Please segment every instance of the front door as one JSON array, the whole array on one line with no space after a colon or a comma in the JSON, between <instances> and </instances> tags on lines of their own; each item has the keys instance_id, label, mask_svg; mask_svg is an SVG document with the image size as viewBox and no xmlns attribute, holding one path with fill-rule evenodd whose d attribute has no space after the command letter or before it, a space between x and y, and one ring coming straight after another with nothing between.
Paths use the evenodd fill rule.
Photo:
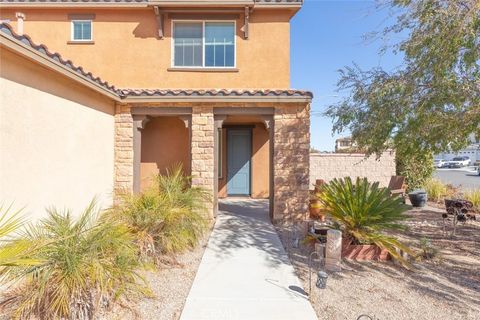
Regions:
<instances>
[{"instance_id":1,"label":"front door","mask_svg":"<svg viewBox=\"0 0 480 320\"><path fill-rule=\"evenodd\" d=\"M227 194L230 196L250 196L251 192L250 188L251 184L250 176L251 174L251 156L252 148L251 143L252 139L251 134L251 129L228 129L228 135L227 139L228 143L227 148L228 152L227 155Z\"/></svg>"}]
</instances>

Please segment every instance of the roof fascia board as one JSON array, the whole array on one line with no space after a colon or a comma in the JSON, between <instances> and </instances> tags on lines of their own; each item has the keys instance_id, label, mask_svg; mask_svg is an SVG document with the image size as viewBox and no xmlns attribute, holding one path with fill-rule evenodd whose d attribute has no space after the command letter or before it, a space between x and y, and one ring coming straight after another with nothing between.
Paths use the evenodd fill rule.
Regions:
<instances>
[{"instance_id":1,"label":"roof fascia board","mask_svg":"<svg viewBox=\"0 0 480 320\"><path fill-rule=\"evenodd\" d=\"M257 97L249 96L198 96L194 97L184 96L127 96L121 100L125 103L147 103L178 102L216 102L229 103L256 102L260 103L264 102L269 103L310 103L312 98L305 96L278 96L274 97L268 96L255 96Z\"/></svg>"},{"instance_id":2,"label":"roof fascia board","mask_svg":"<svg viewBox=\"0 0 480 320\"><path fill-rule=\"evenodd\" d=\"M299 2L292 3L288 2L282 3L277 3L273 4L257 2L256 4L255 2L255 9L278 9L293 8L297 9L301 8L303 4Z\"/></svg>"},{"instance_id":3,"label":"roof fascia board","mask_svg":"<svg viewBox=\"0 0 480 320\"><path fill-rule=\"evenodd\" d=\"M254 6L255 4L253 0L237 1L234 0L230 1L227 0L223 1L214 1L216 0L211 1L205 0L207 1L175 1L169 0L171 1L154 0L150 0L146 3L149 5L155 5L167 7L218 7L219 5L224 6L239 7L250 6Z\"/></svg>"},{"instance_id":4,"label":"roof fascia board","mask_svg":"<svg viewBox=\"0 0 480 320\"><path fill-rule=\"evenodd\" d=\"M93 8L91 9L99 8L103 9L108 8L125 8L129 9L134 8L146 8L150 5L146 2L142 3L123 3L119 2L111 3L87 2L82 2L78 3L76 2L72 3L64 2L51 2L53 3L45 2L30 2L32 3L24 2L16 2L4 3L0 3L0 8Z\"/></svg>"},{"instance_id":5,"label":"roof fascia board","mask_svg":"<svg viewBox=\"0 0 480 320\"><path fill-rule=\"evenodd\" d=\"M254 2L253 0L239 1L201 1L171 1L153 0L146 2L62 2L0 2L0 8L83 8L145 8L151 6L157 6L174 8L176 7L205 8L209 8L221 6L226 7L237 7L242 8L246 6L258 9L283 9L287 8L294 9L302 8L303 2L278 2L272 3Z\"/></svg>"},{"instance_id":6,"label":"roof fascia board","mask_svg":"<svg viewBox=\"0 0 480 320\"><path fill-rule=\"evenodd\" d=\"M66 67L59 62L44 56L44 55L32 48L23 44L22 42L12 38L0 32L0 38L1 40L0 45L10 49L29 59L34 61L51 70L55 71L100 93L116 101L121 101L120 96L85 77Z\"/></svg>"}]
</instances>

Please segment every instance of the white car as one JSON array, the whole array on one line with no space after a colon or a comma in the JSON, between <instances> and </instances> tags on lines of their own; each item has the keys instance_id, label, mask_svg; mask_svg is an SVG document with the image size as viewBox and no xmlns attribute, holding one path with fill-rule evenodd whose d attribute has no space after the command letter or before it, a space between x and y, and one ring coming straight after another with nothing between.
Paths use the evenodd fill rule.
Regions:
<instances>
[{"instance_id":1,"label":"white car","mask_svg":"<svg viewBox=\"0 0 480 320\"><path fill-rule=\"evenodd\" d=\"M440 168L447 167L448 165L448 161L447 161L443 159L435 159L434 161L434 165L436 168Z\"/></svg>"},{"instance_id":2,"label":"white car","mask_svg":"<svg viewBox=\"0 0 480 320\"><path fill-rule=\"evenodd\" d=\"M465 156L460 156L462 157L455 157L450 161L448 163L448 167L453 168L458 168L466 166L469 166L471 162L470 158Z\"/></svg>"}]
</instances>

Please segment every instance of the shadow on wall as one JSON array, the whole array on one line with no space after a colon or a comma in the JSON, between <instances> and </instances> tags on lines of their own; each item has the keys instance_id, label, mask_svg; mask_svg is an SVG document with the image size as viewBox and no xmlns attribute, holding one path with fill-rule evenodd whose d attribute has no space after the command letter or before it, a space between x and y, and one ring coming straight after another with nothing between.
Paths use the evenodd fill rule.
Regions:
<instances>
[{"instance_id":1,"label":"shadow on wall","mask_svg":"<svg viewBox=\"0 0 480 320\"><path fill-rule=\"evenodd\" d=\"M222 221L216 227L216 237L209 240L214 242L211 247L216 249L216 255L221 258L229 257L240 248L247 249L251 248L259 250L259 254L264 253L269 265L274 268L278 268L280 264L288 264L289 260L287 255L284 250L277 233L270 221L269 216L269 205L268 200L221 200L219 203L219 209L221 213L218 218Z\"/></svg>"},{"instance_id":2,"label":"shadow on wall","mask_svg":"<svg viewBox=\"0 0 480 320\"><path fill-rule=\"evenodd\" d=\"M143 130L142 134L141 155L141 189L144 190L151 184L151 178L160 174L166 174L168 169L179 163L183 165L184 174L190 175L190 157L189 130L181 119L173 117L156 117L151 119L147 124Z\"/></svg>"}]
</instances>

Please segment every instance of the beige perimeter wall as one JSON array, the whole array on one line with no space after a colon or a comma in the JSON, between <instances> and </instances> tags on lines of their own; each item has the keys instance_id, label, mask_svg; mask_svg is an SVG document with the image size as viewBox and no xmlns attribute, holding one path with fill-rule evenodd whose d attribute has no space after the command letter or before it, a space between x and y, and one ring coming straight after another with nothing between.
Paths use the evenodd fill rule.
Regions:
<instances>
[{"instance_id":1,"label":"beige perimeter wall","mask_svg":"<svg viewBox=\"0 0 480 320\"><path fill-rule=\"evenodd\" d=\"M0 84L0 203L9 204L13 202L15 208L26 207L24 212L33 219L45 216L45 207L55 205L58 209L69 208L77 215L97 194L100 205L105 206L111 205L114 170L114 103L79 85L10 52L2 49L1 53Z\"/></svg>"},{"instance_id":2,"label":"beige perimeter wall","mask_svg":"<svg viewBox=\"0 0 480 320\"><path fill-rule=\"evenodd\" d=\"M395 174L395 154L392 152L386 152L377 160L375 156L366 158L364 154L329 153L310 153L310 189L312 189L316 179L322 179L328 182L335 178L340 178L349 176L353 178L360 177L367 177L370 182L379 181L382 186L388 186L391 176Z\"/></svg>"}]
</instances>

